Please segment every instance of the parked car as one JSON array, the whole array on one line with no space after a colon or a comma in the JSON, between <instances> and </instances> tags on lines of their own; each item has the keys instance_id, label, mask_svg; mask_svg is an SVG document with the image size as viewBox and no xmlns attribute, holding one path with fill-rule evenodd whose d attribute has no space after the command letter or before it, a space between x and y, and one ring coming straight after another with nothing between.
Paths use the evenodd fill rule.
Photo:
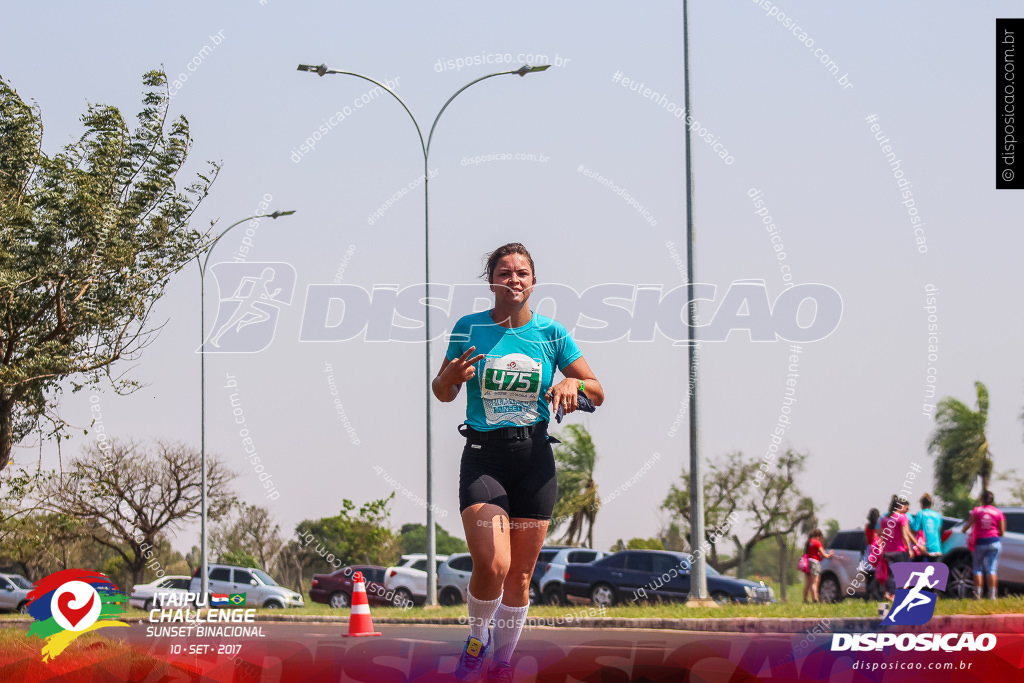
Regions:
<instances>
[{"instance_id":1,"label":"parked car","mask_svg":"<svg viewBox=\"0 0 1024 683\"><path fill-rule=\"evenodd\" d=\"M690 587L690 566L692 558L689 554L669 551L628 550L618 552L588 564L568 565L564 571L564 588L567 596L589 598L596 606L609 607L621 601L631 601L641 588L648 599L675 601L686 600ZM710 596L718 602L759 603L775 602L774 592L770 587L747 580L723 576L707 566L707 583ZM662 577L669 572L669 582L662 584ZM674 568L676 576L670 575Z\"/></svg>"},{"instance_id":2,"label":"parked car","mask_svg":"<svg viewBox=\"0 0 1024 683\"><path fill-rule=\"evenodd\" d=\"M529 589L529 599L531 604L541 604L541 581L548 568L549 565L559 551L571 547L562 545L544 545L539 553L531 578Z\"/></svg>"},{"instance_id":3,"label":"parked car","mask_svg":"<svg viewBox=\"0 0 1024 683\"><path fill-rule=\"evenodd\" d=\"M438 588L439 602L443 605L454 605L467 601L468 586L472 571L472 557L467 553L453 554L438 570ZM558 585L552 587L559 595L566 555L570 552L581 553L588 556L590 561L607 553L583 549L549 546L541 549L531 580L530 591L530 601L539 604L541 599L545 577L553 572L552 565L561 556L561 560L557 571Z\"/></svg>"},{"instance_id":4,"label":"parked car","mask_svg":"<svg viewBox=\"0 0 1024 683\"><path fill-rule=\"evenodd\" d=\"M564 575L566 567L571 564L586 564L607 556L608 552L583 548L570 547L558 550L549 562L542 568L543 572L538 582L542 603L550 605L563 605L567 603L564 587Z\"/></svg>"},{"instance_id":5,"label":"parked car","mask_svg":"<svg viewBox=\"0 0 1024 683\"><path fill-rule=\"evenodd\" d=\"M305 602L300 594L282 587L267 574L260 569L218 564L209 564L208 568L209 574L209 589L211 593L226 594L245 594L245 606L270 608L303 607ZM198 568L192 577L189 590L197 595L201 590L201 579Z\"/></svg>"},{"instance_id":6,"label":"parked car","mask_svg":"<svg viewBox=\"0 0 1024 683\"><path fill-rule=\"evenodd\" d=\"M27 588L20 583L28 581L19 575L14 575L0 574L0 610L7 611L16 611L22 613L27 613L27 608L28 596L33 587L30 582Z\"/></svg>"},{"instance_id":7,"label":"parked car","mask_svg":"<svg viewBox=\"0 0 1024 683\"><path fill-rule=\"evenodd\" d=\"M1010 507L996 506L1005 514L1007 526L1005 535L1001 538L1002 548L999 558L998 569L998 587L1003 593L1024 592L1024 507ZM971 554L967 547L967 535L963 533L964 520L952 528L950 533L943 543L943 561L949 566L949 576L946 593L952 597L959 598L973 597L973 570Z\"/></svg>"},{"instance_id":8,"label":"parked car","mask_svg":"<svg viewBox=\"0 0 1024 683\"><path fill-rule=\"evenodd\" d=\"M370 565L356 565L342 568L330 574L313 574L309 596L312 601L329 605L334 608L348 608L351 604L351 598L354 587L354 576L357 571L362 573L367 597L369 605L386 606L391 604L391 597L384 585L385 567Z\"/></svg>"},{"instance_id":9,"label":"parked car","mask_svg":"<svg viewBox=\"0 0 1024 683\"><path fill-rule=\"evenodd\" d=\"M441 605L449 606L467 602L468 588L473 566L472 557L467 553L452 554L444 563L439 566L437 575L438 579L438 599Z\"/></svg>"},{"instance_id":10,"label":"parked car","mask_svg":"<svg viewBox=\"0 0 1024 683\"><path fill-rule=\"evenodd\" d=\"M838 602L848 597L868 599L867 581L858 581L859 586L853 586L866 545L866 538L863 528L838 531L827 547L834 552L833 558L824 558L821 562L821 580L819 588L819 596L822 602ZM962 524L961 520L951 517L943 517L940 534L944 553L948 546L948 540L957 524ZM853 591L852 597L849 591L850 587Z\"/></svg>"},{"instance_id":11,"label":"parked car","mask_svg":"<svg viewBox=\"0 0 1024 683\"><path fill-rule=\"evenodd\" d=\"M5 574L4 576L11 580L17 587L26 589L30 591L35 587L33 583L23 576L18 574Z\"/></svg>"},{"instance_id":12,"label":"parked car","mask_svg":"<svg viewBox=\"0 0 1024 683\"><path fill-rule=\"evenodd\" d=\"M129 605L144 610L148 612L165 600L165 596L175 593L184 594L189 592L191 578L186 575L172 575L161 578L149 583L135 585L129 598Z\"/></svg>"},{"instance_id":13,"label":"parked car","mask_svg":"<svg viewBox=\"0 0 1024 683\"><path fill-rule=\"evenodd\" d=\"M402 607L407 606L410 601L416 605L424 604L426 598L427 558L425 554L410 554L401 556L400 564L386 569L384 581L386 590L393 595L392 605ZM448 555L436 555L435 559L438 567L448 559Z\"/></svg>"}]
</instances>

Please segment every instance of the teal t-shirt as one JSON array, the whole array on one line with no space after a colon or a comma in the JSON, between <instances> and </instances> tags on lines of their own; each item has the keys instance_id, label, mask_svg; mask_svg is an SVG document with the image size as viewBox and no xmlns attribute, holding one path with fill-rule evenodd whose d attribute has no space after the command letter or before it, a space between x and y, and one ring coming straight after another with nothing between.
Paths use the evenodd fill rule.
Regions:
<instances>
[{"instance_id":1,"label":"teal t-shirt","mask_svg":"<svg viewBox=\"0 0 1024 683\"><path fill-rule=\"evenodd\" d=\"M562 370L583 355L563 325L534 311L529 323L517 328L506 328L494 323L489 311L463 316L453 327L446 356L450 360L458 359L470 346L476 346L473 356L483 353L486 357L476 364L476 376L467 383L467 424L481 432L509 426L524 426L549 419L549 409L544 396L553 383L555 369Z\"/></svg>"},{"instance_id":2,"label":"teal t-shirt","mask_svg":"<svg viewBox=\"0 0 1024 683\"><path fill-rule=\"evenodd\" d=\"M941 534L942 516L934 510L924 508L910 518L910 522L911 530L915 532L923 530L924 532L927 549L928 553L934 553L941 552Z\"/></svg>"}]
</instances>

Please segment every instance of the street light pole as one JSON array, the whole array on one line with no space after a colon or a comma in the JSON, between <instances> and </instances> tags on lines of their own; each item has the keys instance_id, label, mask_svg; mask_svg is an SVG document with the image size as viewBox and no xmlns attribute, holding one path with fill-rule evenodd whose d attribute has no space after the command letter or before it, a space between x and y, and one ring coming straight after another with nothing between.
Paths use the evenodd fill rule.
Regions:
<instances>
[{"instance_id":1,"label":"street light pole","mask_svg":"<svg viewBox=\"0 0 1024 683\"><path fill-rule=\"evenodd\" d=\"M200 604L207 603L208 587L208 507L207 466L205 446L205 317L204 305L205 301L205 275L209 259L218 242L233 228L247 221L258 218L268 217L276 220L279 217L294 214L294 210L279 211L269 214L251 216L238 221L224 230L216 237L207 250L205 259L200 263L198 254L196 260L200 275L201 344L198 351L201 358L201 518L201 577Z\"/></svg>"},{"instance_id":2,"label":"street light pole","mask_svg":"<svg viewBox=\"0 0 1024 683\"><path fill-rule=\"evenodd\" d=\"M687 276L688 304L687 308L688 346L689 436L691 535L690 544L693 557L690 579L690 589L687 604L691 606L716 606L715 600L710 599L707 586L706 561L703 545L705 536L704 525L704 501L699 444L697 358L698 344L695 331L697 302L695 293L693 207L693 194L690 127L685 128L686 149L685 164L686 203ZM689 91L688 2L683 0L684 40L684 107L687 114L691 114Z\"/></svg>"},{"instance_id":3,"label":"street light pole","mask_svg":"<svg viewBox=\"0 0 1024 683\"><path fill-rule=\"evenodd\" d=\"M426 404L426 491L427 513L427 590L426 605L437 606L436 583L436 546L433 498L432 449L431 430L431 388L430 343L429 286L429 151L435 128L441 116L452 101L461 93L476 83L500 75L518 75L522 77L529 73L547 70L551 65L533 66L525 65L519 69L489 74L471 81L455 92L443 105L435 118L425 142L419 124L409 108L395 92L379 81L354 72L330 69L324 64L317 66L300 64L297 70L315 73L322 77L328 74L340 74L353 76L375 84L395 98L407 113L415 126L421 145L424 162L424 173L423 177L424 193L425 250L424 254L425 288L425 330Z\"/></svg>"}]
</instances>

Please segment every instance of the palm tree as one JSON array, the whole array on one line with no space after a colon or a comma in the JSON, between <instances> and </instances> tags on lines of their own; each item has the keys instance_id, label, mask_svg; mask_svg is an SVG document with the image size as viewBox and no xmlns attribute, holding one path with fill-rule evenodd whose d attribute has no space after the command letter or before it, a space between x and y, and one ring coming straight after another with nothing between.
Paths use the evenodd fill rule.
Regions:
<instances>
[{"instance_id":1,"label":"palm tree","mask_svg":"<svg viewBox=\"0 0 1024 683\"><path fill-rule=\"evenodd\" d=\"M977 397L977 410L973 411L960 401L952 397L946 397L939 402L935 413L936 428L929 443L929 452L935 455L935 481L936 491L947 503L947 512L962 512L970 507L969 494L976 481L980 478L982 490L988 490L993 465L986 434L989 394L984 384L979 381L975 383Z\"/></svg>"},{"instance_id":2,"label":"palm tree","mask_svg":"<svg viewBox=\"0 0 1024 683\"><path fill-rule=\"evenodd\" d=\"M592 439L585 427L573 424L567 425L564 432L554 435L563 442L555 446L554 452L558 490L558 496L554 507L552 523L548 530L548 535L553 535L566 519L569 525L561 542L573 545L578 545L586 523L587 527L587 547L593 547L593 528L600 502L593 476L597 455Z\"/></svg>"}]
</instances>

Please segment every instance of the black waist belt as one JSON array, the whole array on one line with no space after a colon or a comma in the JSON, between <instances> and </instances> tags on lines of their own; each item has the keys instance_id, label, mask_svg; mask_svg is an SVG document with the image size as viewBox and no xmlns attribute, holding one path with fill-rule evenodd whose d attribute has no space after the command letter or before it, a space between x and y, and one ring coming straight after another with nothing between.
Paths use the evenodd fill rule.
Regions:
<instances>
[{"instance_id":1,"label":"black waist belt","mask_svg":"<svg viewBox=\"0 0 1024 683\"><path fill-rule=\"evenodd\" d=\"M540 422L533 425L516 427L506 427L483 431L475 430L467 424L459 424L458 431L468 439L479 442L506 440L525 440L531 438L536 433L546 430L547 422Z\"/></svg>"}]
</instances>

